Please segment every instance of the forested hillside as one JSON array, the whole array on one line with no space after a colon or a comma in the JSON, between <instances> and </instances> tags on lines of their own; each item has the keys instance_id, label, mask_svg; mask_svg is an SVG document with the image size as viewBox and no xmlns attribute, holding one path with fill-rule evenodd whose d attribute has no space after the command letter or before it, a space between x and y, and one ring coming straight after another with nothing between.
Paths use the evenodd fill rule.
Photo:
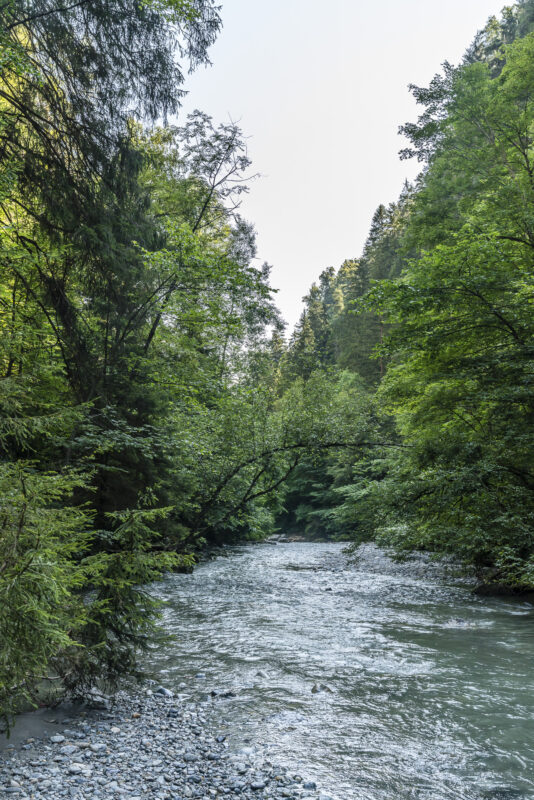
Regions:
<instances>
[{"instance_id":1,"label":"forested hillside","mask_svg":"<svg viewBox=\"0 0 534 800\"><path fill-rule=\"evenodd\" d=\"M199 110L183 120L179 113L185 71L206 63L221 22L214 0L95 0L63 6L49 0L7 0L0 5L0 643L0 710L7 715L47 676L76 691L136 670L136 655L153 630L156 606L143 587L169 569L190 569L205 546L262 537L277 530L362 541L373 538L400 551L427 550L456 556L488 580L523 589L534 587L533 357L534 241L534 0L524 0L487 25L456 69L448 64L427 89L412 87L423 115L403 128L413 146L402 155L420 159L423 171L415 186L405 186L398 202L377 208L362 256L326 270L306 294L301 321L287 342L269 281L269 266L257 267L254 228L239 215L240 198L253 174L240 127L216 122Z\"/></svg>"},{"instance_id":2,"label":"forested hillside","mask_svg":"<svg viewBox=\"0 0 534 800\"><path fill-rule=\"evenodd\" d=\"M426 550L459 558L485 581L523 589L534 587L534 489L533 454L534 324L534 2L524 0L504 10L501 20L491 19L473 43L459 67L446 64L427 88L410 87L422 110L419 120L400 129L412 144L400 156L419 159L423 169L414 187L406 185L397 203L377 208L361 259L347 260L338 271L327 269L305 298L305 309L287 351L287 373L306 377L313 364L365 386L383 440L392 446L357 456L337 455L302 465L289 483L283 522L308 531L350 538L357 542L372 538L399 551Z\"/></svg>"}]
</instances>

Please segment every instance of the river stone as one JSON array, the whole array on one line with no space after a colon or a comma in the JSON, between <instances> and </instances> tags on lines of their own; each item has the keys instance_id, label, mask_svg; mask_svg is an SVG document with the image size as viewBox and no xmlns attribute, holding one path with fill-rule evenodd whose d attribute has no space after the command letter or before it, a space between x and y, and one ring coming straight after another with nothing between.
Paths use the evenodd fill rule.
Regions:
<instances>
[{"instance_id":1,"label":"river stone","mask_svg":"<svg viewBox=\"0 0 534 800\"><path fill-rule=\"evenodd\" d=\"M78 747L74 745L66 745L62 747L61 747L59 752L62 754L67 755L71 755L78 750Z\"/></svg>"},{"instance_id":2,"label":"river stone","mask_svg":"<svg viewBox=\"0 0 534 800\"><path fill-rule=\"evenodd\" d=\"M111 706L109 699L103 695L97 693L93 693L88 695L86 701L86 708L93 710L103 710L107 711L110 710Z\"/></svg>"},{"instance_id":3,"label":"river stone","mask_svg":"<svg viewBox=\"0 0 534 800\"><path fill-rule=\"evenodd\" d=\"M321 683L317 684L317 683L312 687L311 692L315 694L318 693L325 692L329 693L333 693L333 691L328 685Z\"/></svg>"},{"instance_id":4,"label":"river stone","mask_svg":"<svg viewBox=\"0 0 534 800\"><path fill-rule=\"evenodd\" d=\"M249 746L233 756L224 749L225 735L212 728L198 701L185 701L176 711L178 718L168 714L175 708L175 702L168 695L155 693L150 698L143 692L129 697L122 692L114 699L113 714L100 712L71 720L71 729L66 742L64 735L56 742L38 740L30 758L18 748L10 757L9 764L0 764L0 797L3 792L24 800L153 800L221 800L235 796L243 799L299 800L300 789L287 793L288 777L268 787L274 776L286 776L288 771L263 760L266 754L257 746ZM142 714L142 719L133 719L133 712Z\"/></svg>"},{"instance_id":5,"label":"river stone","mask_svg":"<svg viewBox=\"0 0 534 800\"><path fill-rule=\"evenodd\" d=\"M65 741L65 737L59 734L55 734L50 737L50 741L55 744L59 744Z\"/></svg>"},{"instance_id":6,"label":"river stone","mask_svg":"<svg viewBox=\"0 0 534 800\"><path fill-rule=\"evenodd\" d=\"M167 688L160 685L155 690L155 694L161 695L167 697L173 697L174 693L170 690Z\"/></svg>"}]
</instances>

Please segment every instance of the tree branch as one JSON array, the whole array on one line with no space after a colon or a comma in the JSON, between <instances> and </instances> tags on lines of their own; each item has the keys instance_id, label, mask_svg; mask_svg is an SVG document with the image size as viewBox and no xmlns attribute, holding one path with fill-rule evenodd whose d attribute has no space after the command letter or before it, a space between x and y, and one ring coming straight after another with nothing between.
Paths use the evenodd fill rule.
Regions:
<instances>
[{"instance_id":1,"label":"tree branch","mask_svg":"<svg viewBox=\"0 0 534 800\"><path fill-rule=\"evenodd\" d=\"M23 25L56 13L66 12L78 7L90 3L90 0L79 0L77 2L65 7L58 7L36 14L28 16L21 20L17 20L6 26L6 30L9 31L21 25Z\"/></svg>"}]
</instances>

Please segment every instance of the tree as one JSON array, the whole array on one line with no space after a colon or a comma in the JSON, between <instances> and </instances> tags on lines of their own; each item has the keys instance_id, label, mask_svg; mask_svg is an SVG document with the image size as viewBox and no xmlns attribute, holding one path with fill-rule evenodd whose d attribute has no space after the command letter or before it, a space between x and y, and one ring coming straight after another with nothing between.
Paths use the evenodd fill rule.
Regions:
<instances>
[{"instance_id":1,"label":"tree","mask_svg":"<svg viewBox=\"0 0 534 800\"><path fill-rule=\"evenodd\" d=\"M394 416L407 449L393 459L388 479L376 487L383 511L382 540L405 549L428 549L455 555L490 579L523 588L532 586L533 531L532 486L530 469L532 406L530 395L533 331L530 310L532 298L532 261L519 245L465 231L451 246L443 246L412 265L401 283L380 284L370 295L373 305L386 311L396 326L386 347L396 357L378 394L383 408Z\"/></svg>"},{"instance_id":2,"label":"tree","mask_svg":"<svg viewBox=\"0 0 534 800\"><path fill-rule=\"evenodd\" d=\"M376 479L365 475L359 488L346 495L379 509L374 516L381 540L401 550L424 549L455 555L489 581L524 589L532 587L532 533L531 478L528 464L533 445L529 433L532 411L529 393L532 353L531 301L533 288L531 159L533 108L531 94L534 38L532 34L505 47L497 72L487 61L470 61L456 70L446 68L444 79L436 79L428 90L417 90L418 99L428 108L417 125L407 130L420 156L429 162L419 184L404 237L420 253L409 263L400 279L379 282L369 293L366 304L393 325L382 353L392 360L377 399L394 419L405 446L381 461Z\"/></svg>"},{"instance_id":3,"label":"tree","mask_svg":"<svg viewBox=\"0 0 534 800\"><path fill-rule=\"evenodd\" d=\"M420 549L453 556L485 581L523 590L533 588L534 558L531 458L533 452L531 386L532 361L533 235L532 155L534 34L530 33L534 6L529 0L505 11L501 20L491 19L459 67L446 66L427 88L411 87L424 110L418 122L401 128L413 145L402 155L418 157L426 166L414 187L406 186L398 203L377 209L361 261L344 264L338 274L336 310L330 330L338 362L379 384L375 404L382 447L353 460L350 469L332 486L335 467L330 461L322 470L302 472L294 489L301 494L300 511L295 492L292 505L302 521L326 520L350 530L355 542L373 538L401 553Z\"/></svg>"},{"instance_id":4,"label":"tree","mask_svg":"<svg viewBox=\"0 0 534 800\"><path fill-rule=\"evenodd\" d=\"M219 27L218 11L210 0L173 0L169 2L81 2L65 5L43 0L7 0L0 9L0 254L0 482L3 488L0 515L0 594L3 606L0 663L0 714L14 711L21 691L31 698L40 679L54 672L68 688L85 687L99 677L113 682L126 669L135 670L135 656L154 620L154 605L140 585L155 579L166 569L191 566L192 557L166 552L157 536L171 510L157 502L149 484L160 479L165 465L165 450L155 421L168 410L168 395L160 400L152 389L154 376L142 354L160 300L146 254L162 248L168 235L158 220L142 178L148 162L146 139L135 119L149 121L178 109L183 75L175 51L192 66L207 61L207 50Z\"/></svg>"}]
</instances>

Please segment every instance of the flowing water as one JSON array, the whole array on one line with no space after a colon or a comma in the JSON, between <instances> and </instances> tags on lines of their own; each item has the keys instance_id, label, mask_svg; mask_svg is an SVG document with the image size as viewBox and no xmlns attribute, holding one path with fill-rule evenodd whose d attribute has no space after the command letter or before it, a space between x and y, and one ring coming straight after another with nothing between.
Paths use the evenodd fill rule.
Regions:
<instances>
[{"instance_id":1,"label":"flowing water","mask_svg":"<svg viewBox=\"0 0 534 800\"><path fill-rule=\"evenodd\" d=\"M225 556L201 565L193 575L172 575L158 586L159 595L169 603L165 611L165 627L177 636L174 644L152 650L149 663L156 678L186 696L205 694L206 706L222 733L231 732L230 746L286 766L317 783L329 796L350 800L525 800L534 796L534 607L525 601L477 598L466 587L423 559L398 566L372 545L363 547L358 562L350 565L339 544L298 543L230 548Z\"/></svg>"}]
</instances>

